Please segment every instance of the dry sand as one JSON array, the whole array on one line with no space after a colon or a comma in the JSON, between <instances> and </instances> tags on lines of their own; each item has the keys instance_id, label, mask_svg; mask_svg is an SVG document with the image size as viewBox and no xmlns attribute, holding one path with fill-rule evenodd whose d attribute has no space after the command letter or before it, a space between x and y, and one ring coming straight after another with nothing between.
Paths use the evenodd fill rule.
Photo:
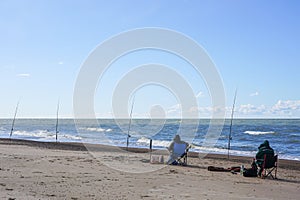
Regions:
<instances>
[{"instance_id":1,"label":"dry sand","mask_svg":"<svg viewBox=\"0 0 300 200\"><path fill-rule=\"evenodd\" d=\"M85 146L81 144L36 142L17 140L0 139L0 199L114 199L143 199L147 200L152 199L300 199L300 162L296 161L279 160L278 180L243 177L239 174L233 174L229 172L212 172L207 170L208 166L212 165L226 168L243 164L249 168L252 158L244 157L232 157L228 161L224 155L208 155L204 158L199 159L198 155L194 153L189 154L188 166L171 166L149 163L149 153L140 153L148 150L138 149L130 149L131 152L121 152L112 147L100 145L88 145L88 149L93 151L87 151ZM165 152L156 151L157 154L164 154Z\"/></svg>"}]
</instances>

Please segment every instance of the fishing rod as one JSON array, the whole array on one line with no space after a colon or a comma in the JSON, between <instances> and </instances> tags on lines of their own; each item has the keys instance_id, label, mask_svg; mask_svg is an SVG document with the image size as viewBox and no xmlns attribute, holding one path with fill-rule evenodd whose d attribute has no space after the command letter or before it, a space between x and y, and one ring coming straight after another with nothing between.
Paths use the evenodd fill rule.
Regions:
<instances>
[{"instance_id":1,"label":"fishing rod","mask_svg":"<svg viewBox=\"0 0 300 200\"><path fill-rule=\"evenodd\" d=\"M11 131L10 134L10 138L11 138L14 128L15 121L18 109L19 105L19 100L16 106L14 117L12 123Z\"/></svg>"},{"instance_id":2,"label":"fishing rod","mask_svg":"<svg viewBox=\"0 0 300 200\"><path fill-rule=\"evenodd\" d=\"M232 129L233 119L234 111L236 100L237 93L237 89L236 88L235 93L234 100L232 108L231 116L230 127L228 138L228 160L229 158L229 154L232 137L231 135L232 133Z\"/></svg>"},{"instance_id":3,"label":"fishing rod","mask_svg":"<svg viewBox=\"0 0 300 200\"><path fill-rule=\"evenodd\" d=\"M149 148L150 154L150 162L151 164L152 151L152 139L150 138Z\"/></svg>"},{"instance_id":4,"label":"fishing rod","mask_svg":"<svg viewBox=\"0 0 300 200\"><path fill-rule=\"evenodd\" d=\"M57 106L56 120L56 133L55 131L56 135L56 143L58 139L58 132L59 134L58 125L59 109L59 100Z\"/></svg>"},{"instance_id":5,"label":"fishing rod","mask_svg":"<svg viewBox=\"0 0 300 200\"><path fill-rule=\"evenodd\" d=\"M130 136L131 138L130 131L132 120L132 114L135 101L135 96L134 96L131 108L130 115L129 125L127 135L126 149L128 152L129 141Z\"/></svg>"}]
</instances>

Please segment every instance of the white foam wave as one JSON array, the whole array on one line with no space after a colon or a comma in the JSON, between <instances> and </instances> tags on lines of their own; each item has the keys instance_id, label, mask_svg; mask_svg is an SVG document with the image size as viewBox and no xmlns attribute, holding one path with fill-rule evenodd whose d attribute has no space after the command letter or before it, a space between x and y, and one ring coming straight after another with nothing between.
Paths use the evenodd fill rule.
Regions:
<instances>
[{"instance_id":1,"label":"white foam wave","mask_svg":"<svg viewBox=\"0 0 300 200\"><path fill-rule=\"evenodd\" d=\"M291 156L279 154L279 158L281 159L294 160L300 161L300 156Z\"/></svg>"},{"instance_id":2,"label":"white foam wave","mask_svg":"<svg viewBox=\"0 0 300 200\"><path fill-rule=\"evenodd\" d=\"M76 140L82 140L82 137L78 136L68 135L70 134L63 134L65 135L61 135L58 137L62 137L67 139Z\"/></svg>"},{"instance_id":3,"label":"white foam wave","mask_svg":"<svg viewBox=\"0 0 300 200\"><path fill-rule=\"evenodd\" d=\"M228 152L229 151L225 148L210 147L198 146L192 146L191 151L193 151L203 153L208 153L223 154L227 154ZM244 151L234 150L230 150L230 154L232 155L249 156L253 156L257 153L254 151Z\"/></svg>"},{"instance_id":4,"label":"white foam wave","mask_svg":"<svg viewBox=\"0 0 300 200\"><path fill-rule=\"evenodd\" d=\"M228 150L225 148L212 147L198 146L193 145L190 151L202 153L208 153L223 154L223 155L228 153ZM251 158L255 156L257 152L258 151L250 151L234 150L230 150L230 155L244 156L251 157ZM170 143L170 141L157 140L153 140L152 142L153 146L162 147L168 147ZM143 146L147 146L147 148L150 144L150 140L149 138L141 137L137 142L137 144ZM300 160L300 157L298 156L288 156L280 154L280 158L291 160Z\"/></svg>"},{"instance_id":5,"label":"white foam wave","mask_svg":"<svg viewBox=\"0 0 300 200\"><path fill-rule=\"evenodd\" d=\"M91 127L87 127L89 128L79 128L79 129L93 132L110 132L113 130L109 128L110 129L97 128Z\"/></svg>"},{"instance_id":6,"label":"white foam wave","mask_svg":"<svg viewBox=\"0 0 300 200\"><path fill-rule=\"evenodd\" d=\"M15 131L14 130L13 135L24 136L31 137L46 138L55 138L55 134L52 133L47 130L37 130L35 131L30 132L26 131Z\"/></svg>"},{"instance_id":7,"label":"white foam wave","mask_svg":"<svg viewBox=\"0 0 300 200\"><path fill-rule=\"evenodd\" d=\"M26 131L15 131L13 132L13 136L28 137L39 138L48 140L52 140L56 138L56 137L55 133L51 132L50 132L47 130L36 130L34 131L30 131L32 132ZM80 140L83 139L79 136L76 136L68 134L59 134L58 137L70 140Z\"/></svg>"},{"instance_id":8,"label":"white foam wave","mask_svg":"<svg viewBox=\"0 0 300 200\"><path fill-rule=\"evenodd\" d=\"M160 140L152 140L152 144L153 146L162 147L168 147L170 145L170 141ZM150 139L148 138L143 137L139 139L138 138L137 143L138 145L142 145L149 146L150 144Z\"/></svg>"},{"instance_id":9,"label":"white foam wave","mask_svg":"<svg viewBox=\"0 0 300 200\"><path fill-rule=\"evenodd\" d=\"M266 132L262 131L245 131L244 133L251 135L260 135L271 134L275 134L275 132L273 131L264 131Z\"/></svg>"}]
</instances>

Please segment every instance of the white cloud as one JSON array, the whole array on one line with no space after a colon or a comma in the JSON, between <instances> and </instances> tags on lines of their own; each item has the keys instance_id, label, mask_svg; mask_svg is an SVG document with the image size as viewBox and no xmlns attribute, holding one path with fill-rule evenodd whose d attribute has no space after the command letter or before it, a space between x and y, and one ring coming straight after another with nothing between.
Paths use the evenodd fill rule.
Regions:
<instances>
[{"instance_id":1,"label":"white cloud","mask_svg":"<svg viewBox=\"0 0 300 200\"><path fill-rule=\"evenodd\" d=\"M300 111L300 100L290 100L282 101L284 100L279 100L275 105L271 107L270 112L274 114L289 115L293 115L293 112Z\"/></svg>"},{"instance_id":2,"label":"white cloud","mask_svg":"<svg viewBox=\"0 0 300 200\"><path fill-rule=\"evenodd\" d=\"M27 73L20 73L22 74L18 74L15 76L22 77L29 77L31 75Z\"/></svg>"},{"instance_id":3,"label":"white cloud","mask_svg":"<svg viewBox=\"0 0 300 200\"><path fill-rule=\"evenodd\" d=\"M59 65L63 65L65 63L63 61L59 61L58 63Z\"/></svg>"},{"instance_id":4,"label":"white cloud","mask_svg":"<svg viewBox=\"0 0 300 200\"><path fill-rule=\"evenodd\" d=\"M198 113L198 107L191 107L186 109L188 110L182 110L182 105L180 104L175 104L167 109L166 113L166 117L169 118L183 118L181 117L193 118L197 117Z\"/></svg>"},{"instance_id":5,"label":"white cloud","mask_svg":"<svg viewBox=\"0 0 300 200\"><path fill-rule=\"evenodd\" d=\"M206 117L210 118L212 116L213 108L208 106L209 107L198 107L197 109L199 113L200 118L201 117ZM195 107L194 109L196 109Z\"/></svg>"},{"instance_id":6,"label":"white cloud","mask_svg":"<svg viewBox=\"0 0 300 200\"><path fill-rule=\"evenodd\" d=\"M258 96L259 94L260 93L256 91L256 92L250 94L249 96L253 97L254 96Z\"/></svg>"},{"instance_id":7,"label":"white cloud","mask_svg":"<svg viewBox=\"0 0 300 200\"><path fill-rule=\"evenodd\" d=\"M199 118L211 118L213 114L214 116L214 118L223 118L225 112L230 110L231 113L231 108L224 108L217 106L214 107L210 106L203 106L201 107L194 107L190 108L190 113L194 115L192 115L193 117L197 116L196 114L195 116L195 112L198 112L198 116Z\"/></svg>"},{"instance_id":8,"label":"white cloud","mask_svg":"<svg viewBox=\"0 0 300 200\"><path fill-rule=\"evenodd\" d=\"M300 100L279 100L273 105L260 105L244 104L236 106L234 112L234 118L300 118ZM186 116L201 118L211 118L213 113L215 114L215 117L222 117L224 112L224 108L208 106L197 107L199 106L191 107L187 112L183 113L181 104L176 104L165 109L166 118L180 118ZM149 118L154 117L149 115L149 113L140 113L136 112L138 113L133 113L134 118ZM226 118L231 118L232 106L225 107L226 114ZM103 113L98 113L96 117L114 117L112 113L107 113L103 115ZM197 113L197 115L194 114Z\"/></svg>"},{"instance_id":9,"label":"white cloud","mask_svg":"<svg viewBox=\"0 0 300 200\"><path fill-rule=\"evenodd\" d=\"M236 110L237 114L246 115L260 115L266 112L267 110L267 109L265 105L255 106L250 104L246 104L244 105L240 105Z\"/></svg>"},{"instance_id":10,"label":"white cloud","mask_svg":"<svg viewBox=\"0 0 300 200\"><path fill-rule=\"evenodd\" d=\"M280 100L275 104L270 106L260 105L256 106L251 104L240 105L236 110L235 112L236 112L235 116L240 117L255 117L276 118L288 118L293 117L297 118L300 117L300 100L288 100L282 101L284 100Z\"/></svg>"}]
</instances>

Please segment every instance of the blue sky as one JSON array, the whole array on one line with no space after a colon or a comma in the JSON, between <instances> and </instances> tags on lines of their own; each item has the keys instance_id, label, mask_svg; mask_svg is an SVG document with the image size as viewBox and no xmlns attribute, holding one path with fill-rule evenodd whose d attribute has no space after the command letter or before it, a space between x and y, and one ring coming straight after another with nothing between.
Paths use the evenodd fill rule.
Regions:
<instances>
[{"instance_id":1,"label":"blue sky","mask_svg":"<svg viewBox=\"0 0 300 200\"><path fill-rule=\"evenodd\" d=\"M240 1L236 0L218 1L194 1L190 0L182 1L62 1L55 0L51 1L26 0L28 1L0 0L0 87L1 91L0 118L13 117L15 106L20 98L19 117L55 117L57 100L60 99L61 109L59 114L63 117L72 117L73 113L72 101L74 85L82 64L92 50L105 40L121 32L133 29L147 27L159 27L175 30L192 38L205 49L215 64L223 80L226 97L227 115L230 114L235 88L238 87L238 92L236 108L236 117L250 118L254 117L263 118L300 118L300 95L298 87L300 83L299 75L300 71L300 18L299 13L300 5L299 1L281 1L277 0L263 1ZM164 52L146 51L133 53L123 57L110 68L101 81L95 94L95 111L99 117L111 117L111 91L120 78L129 70L138 65L153 62L165 64L172 67L186 78L190 83L197 97L200 117L209 117L211 108L210 96L204 81L201 77L195 76L192 67L177 57ZM135 117L147 117L152 105L161 105L169 117L177 117L180 113L180 104L170 92L163 88L154 85L145 87L137 92L134 113Z\"/></svg>"}]
</instances>

